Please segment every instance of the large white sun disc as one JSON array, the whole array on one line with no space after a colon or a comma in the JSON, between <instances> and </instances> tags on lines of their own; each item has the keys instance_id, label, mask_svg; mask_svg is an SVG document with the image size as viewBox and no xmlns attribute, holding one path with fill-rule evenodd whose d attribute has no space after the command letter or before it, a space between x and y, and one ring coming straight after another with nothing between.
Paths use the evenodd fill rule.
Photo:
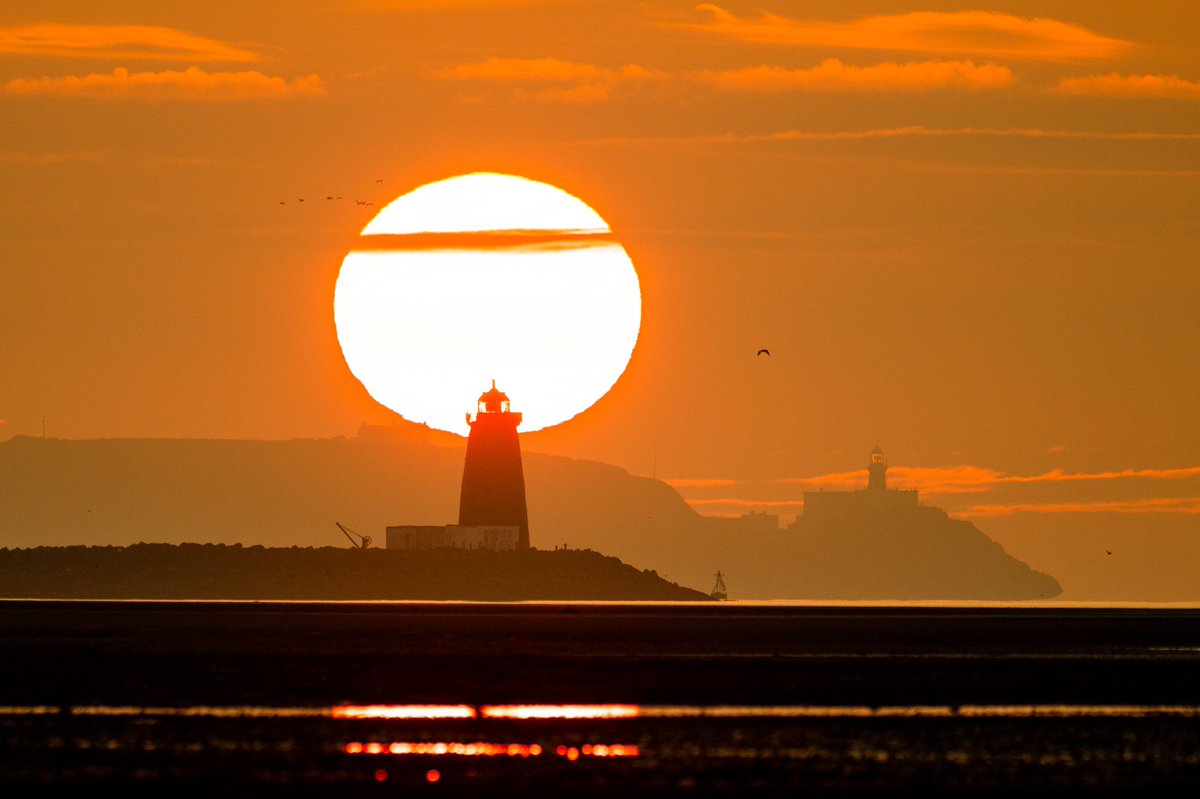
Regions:
<instances>
[{"instance_id":1,"label":"large white sun disc","mask_svg":"<svg viewBox=\"0 0 1200 799\"><path fill-rule=\"evenodd\" d=\"M334 311L338 337L349 368L376 400L408 419L462 435L469 431L463 416L492 379L512 398L513 408L524 413L523 432L559 424L587 409L610 389L628 365L640 328L641 297L636 272L624 249L612 241L587 241L576 234L607 232L606 223L580 200L551 186L511 176L478 173L429 184L392 202L364 230L364 234L442 234L517 231L541 231L537 244L528 246L489 246L465 236L458 242L452 235L436 246L405 248L404 240L388 239L390 249L363 248L351 252L343 262L335 290Z\"/></svg>"}]
</instances>

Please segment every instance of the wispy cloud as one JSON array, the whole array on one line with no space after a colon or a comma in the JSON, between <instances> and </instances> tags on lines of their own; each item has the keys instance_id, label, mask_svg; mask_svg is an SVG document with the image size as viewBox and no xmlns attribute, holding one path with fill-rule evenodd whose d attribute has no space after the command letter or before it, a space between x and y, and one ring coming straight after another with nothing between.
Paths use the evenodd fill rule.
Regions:
<instances>
[{"instance_id":1,"label":"wispy cloud","mask_svg":"<svg viewBox=\"0 0 1200 799\"><path fill-rule=\"evenodd\" d=\"M466 82L478 82L507 86L519 97L553 102L590 103L606 100L614 88L623 83L643 82L660 74L633 64L617 68L611 68L553 58L518 59L514 58L490 58L485 61L460 64L447 68L428 70L429 76L444 80Z\"/></svg>"},{"instance_id":2,"label":"wispy cloud","mask_svg":"<svg viewBox=\"0 0 1200 799\"><path fill-rule=\"evenodd\" d=\"M731 479L711 478L680 478L678 479L665 479L661 482L676 488L719 487L731 487L737 484L737 481Z\"/></svg>"},{"instance_id":3,"label":"wispy cloud","mask_svg":"<svg viewBox=\"0 0 1200 799\"><path fill-rule=\"evenodd\" d=\"M708 499L696 499L686 500L689 505L695 507L720 507L750 509L767 509L799 511L803 506L802 500L759 500L736 498L710 498Z\"/></svg>"},{"instance_id":4,"label":"wispy cloud","mask_svg":"<svg viewBox=\"0 0 1200 799\"><path fill-rule=\"evenodd\" d=\"M0 27L0 53L74 58L203 62L250 62L260 60L261 56L253 52L218 40L192 34L170 27L130 25L36 24L32 25Z\"/></svg>"},{"instance_id":5,"label":"wispy cloud","mask_svg":"<svg viewBox=\"0 0 1200 799\"><path fill-rule=\"evenodd\" d=\"M611 145L706 144L711 145L769 143L858 141L880 139L925 138L998 138L1107 140L1116 141L1200 141L1200 133L1084 131L1076 130L1049 130L1038 128L980 128L974 127L942 128L914 125L908 126L850 131L789 130L766 133L728 133L675 137L612 137L582 141L578 144Z\"/></svg>"},{"instance_id":6,"label":"wispy cloud","mask_svg":"<svg viewBox=\"0 0 1200 799\"><path fill-rule=\"evenodd\" d=\"M289 80L255 71L225 72L207 72L195 66L182 71L130 72L124 68L115 69L111 74L96 74L33 78L15 78L3 84L3 92L15 95L125 100L224 101L269 98L313 97L326 95L326 89L320 77L314 74Z\"/></svg>"},{"instance_id":7,"label":"wispy cloud","mask_svg":"<svg viewBox=\"0 0 1200 799\"><path fill-rule=\"evenodd\" d=\"M579 0L358 0L351 5L364 10L383 11L443 11L449 9L471 9L478 10L495 8L499 9L523 6L563 4Z\"/></svg>"},{"instance_id":8,"label":"wispy cloud","mask_svg":"<svg viewBox=\"0 0 1200 799\"><path fill-rule=\"evenodd\" d=\"M969 465L956 465L937 467L914 467L896 466L888 469L889 484L896 488L916 489L925 494L936 495L986 492L1001 486L1127 480L1180 480L1200 477L1200 467L1109 471L1089 473L1068 473L1058 469L1035 475L1009 475L995 470ZM865 487L867 475L865 470L801 478L782 478L776 483L799 486L807 490L831 489L836 490L848 490Z\"/></svg>"},{"instance_id":9,"label":"wispy cloud","mask_svg":"<svg viewBox=\"0 0 1200 799\"><path fill-rule=\"evenodd\" d=\"M1013 75L1007 67L991 64L978 65L970 61L936 61L897 63L884 63L866 66L848 65L837 59L828 59L813 67L800 69L788 69L772 66L762 66L724 71L707 71L699 74L700 80L725 90L758 92L863 90L870 91L924 91L948 88L973 89L990 89L1008 86L1013 83Z\"/></svg>"},{"instance_id":10,"label":"wispy cloud","mask_svg":"<svg viewBox=\"0 0 1200 799\"><path fill-rule=\"evenodd\" d=\"M956 512L954 516L966 518L986 518L1005 517L1023 513L1052 514L1107 513L1112 514L1179 514L1200 515L1200 497L1183 497L1179 498L1159 498L1113 501L1050 503L976 505L964 511Z\"/></svg>"},{"instance_id":11,"label":"wispy cloud","mask_svg":"<svg viewBox=\"0 0 1200 799\"><path fill-rule=\"evenodd\" d=\"M1056 92L1064 95L1144 98L1160 98L1200 100L1200 81L1188 80L1175 75L1135 74L1125 75L1114 73L1109 74L1067 78L1062 78L1055 88Z\"/></svg>"},{"instance_id":12,"label":"wispy cloud","mask_svg":"<svg viewBox=\"0 0 1200 799\"><path fill-rule=\"evenodd\" d=\"M41 165L54 165L76 163L98 163L111 160L111 156L96 152L88 151L49 151L37 153L22 151L10 151L8 152L0 152L0 163L32 164Z\"/></svg>"},{"instance_id":13,"label":"wispy cloud","mask_svg":"<svg viewBox=\"0 0 1200 799\"><path fill-rule=\"evenodd\" d=\"M716 5L706 4L696 7L708 16L703 22L675 23L680 27L755 43L813 47L828 47L957 54L1018 59L1060 61L1110 58L1129 49L1132 43L1093 32L1079 25L1047 18L1028 18L990 11L920 12L862 17L849 21L809 20L794 19L765 12L753 17L740 17Z\"/></svg>"}]
</instances>

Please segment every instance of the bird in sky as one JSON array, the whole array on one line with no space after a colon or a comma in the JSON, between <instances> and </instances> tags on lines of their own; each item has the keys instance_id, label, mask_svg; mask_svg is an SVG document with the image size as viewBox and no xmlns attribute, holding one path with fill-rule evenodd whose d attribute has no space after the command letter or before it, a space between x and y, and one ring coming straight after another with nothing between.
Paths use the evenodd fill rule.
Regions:
<instances>
[{"instance_id":1,"label":"bird in sky","mask_svg":"<svg viewBox=\"0 0 1200 799\"><path fill-rule=\"evenodd\" d=\"M1106 555L1112 556L1112 550L1106 550Z\"/></svg>"},{"instance_id":2,"label":"bird in sky","mask_svg":"<svg viewBox=\"0 0 1200 799\"><path fill-rule=\"evenodd\" d=\"M382 184L383 182L383 180L381 179L377 179L376 182L378 184Z\"/></svg>"},{"instance_id":3,"label":"bird in sky","mask_svg":"<svg viewBox=\"0 0 1200 799\"><path fill-rule=\"evenodd\" d=\"M764 348L757 351L757 356L765 355L770 356L770 351Z\"/></svg>"}]
</instances>

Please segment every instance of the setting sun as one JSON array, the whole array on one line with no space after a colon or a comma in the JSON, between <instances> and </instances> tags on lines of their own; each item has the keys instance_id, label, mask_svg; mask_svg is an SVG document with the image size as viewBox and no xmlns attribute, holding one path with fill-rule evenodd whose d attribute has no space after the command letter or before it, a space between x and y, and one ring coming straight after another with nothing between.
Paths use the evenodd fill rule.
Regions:
<instances>
[{"instance_id":1,"label":"setting sun","mask_svg":"<svg viewBox=\"0 0 1200 799\"><path fill-rule=\"evenodd\" d=\"M584 411L608 391L624 371L638 337L641 313L640 286L632 263L602 218L582 201L555 187L516 176L478 172L428 184L392 201L364 228L359 245L345 257L337 282L334 307L338 337L348 366L374 399L411 421L466 435L465 412L473 410L475 397L495 379L521 408L527 432L558 424Z\"/></svg>"}]
</instances>

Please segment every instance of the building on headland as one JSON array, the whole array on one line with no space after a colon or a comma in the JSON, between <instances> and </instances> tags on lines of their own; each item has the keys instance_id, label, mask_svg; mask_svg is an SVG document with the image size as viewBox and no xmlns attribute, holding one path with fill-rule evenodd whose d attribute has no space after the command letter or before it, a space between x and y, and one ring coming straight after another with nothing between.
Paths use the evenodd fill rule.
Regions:
<instances>
[{"instance_id":1,"label":"building on headland","mask_svg":"<svg viewBox=\"0 0 1200 799\"><path fill-rule=\"evenodd\" d=\"M465 549L518 550L520 532L518 526L408 525L386 527L386 548L391 549L422 550L447 547Z\"/></svg>"},{"instance_id":2,"label":"building on headland","mask_svg":"<svg viewBox=\"0 0 1200 799\"><path fill-rule=\"evenodd\" d=\"M865 489L854 491L806 491L803 495L803 517L811 519L830 518L854 513L866 508L888 509L913 508L918 507L918 492L914 489L888 489L886 479L887 466L882 449L877 446L871 452L868 468L868 483Z\"/></svg>"},{"instance_id":3,"label":"building on headland","mask_svg":"<svg viewBox=\"0 0 1200 799\"><path fill-rule=\"evenodd\" d=\"M506 550L529 549L529 526L519 439L516 429L522 421L522 414L511 411L509 398L497 388L493 380L491 388L479 397L474 420L467 413L467 421L470 426L461 488L458 524L439 526L403 525L386 527L386 545L388 549L427 549L443 547Z\"/></svg>"}]
</instances>

